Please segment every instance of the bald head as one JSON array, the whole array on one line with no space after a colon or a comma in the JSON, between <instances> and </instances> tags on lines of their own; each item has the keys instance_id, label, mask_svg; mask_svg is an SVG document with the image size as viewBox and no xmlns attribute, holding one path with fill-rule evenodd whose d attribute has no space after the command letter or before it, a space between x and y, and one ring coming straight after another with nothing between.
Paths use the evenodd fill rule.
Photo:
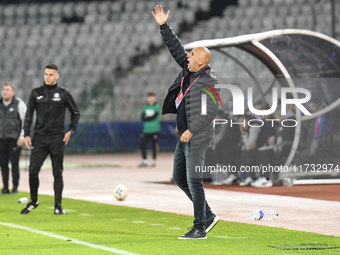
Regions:
<instances>
[{"instance_id":1,"label":"bald head","mask_svg":"<svg viewBox=\"0 0 340 255\"><path fill-rule=\"evenodd\" d=\"M187 67L190 72L196 72L210 63L211 54L209 50L205 47L196 47L198 48L194 48L187 56L187 58L188 62Z\"/></svg>"},{"instance_id":2,"label":"bald head","mask_svg":"<svg viewBox=\"0 0 340 255\"><path fill-rule=\"evenodd\" d=\"M205 47L198 47L194 49L196 50L196 52L197 50L200 55L203 60L204 58L205 64L206 65L210 63L211 54L209 50L210 49L208 49Z\"/></svg>"}]
</instances>

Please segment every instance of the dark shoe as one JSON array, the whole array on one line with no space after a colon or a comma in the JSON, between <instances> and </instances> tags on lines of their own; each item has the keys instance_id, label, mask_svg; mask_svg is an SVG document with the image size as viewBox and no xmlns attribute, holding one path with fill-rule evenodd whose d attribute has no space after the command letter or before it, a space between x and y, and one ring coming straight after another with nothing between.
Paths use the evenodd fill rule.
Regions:
<instances>
[{"instance_id":1,"label":"dark shoe","mask_svg":"<svg viewBox=\"0 0 340 255\"><path fill-rule=\"evenodd\" d=\"M62 208L60 204L56 204L55 207L54 214L60 214L58 215L66 214L66 213Z\"/></svg>"},{"instance_id":2,"label":"dark shoe","mask_svg":"<svg viewBox=\"0 0 340 255\"><path fill-rule=\"evenodd\" d=\"M32 199L27 205L21 212L21 214L27 214L32 210L38 207L39 205L39 201L38 201L35 203L32 202Z\"/></svg>"},{"instance_id":3,"label":"dark shoe","mask_svg":"<svg viewBox=\"0 0 340 255\"><path fill-rule=\"evenodd\" d=\"M183 235L177 238L180 239L207 239L207 235L205 231L200 231L196 229L194 229L192 228L189 232L184 235ZM190 229L189 227L188 231Z\"/></svg>"},{"instance_id":4,"label":"dark shoe","mask_svg":"<svg viewBox=\"0 0 340 255\"><path fill-rule=\"evenodd\" d=\"M220 219L220 217L212 213L212 215L207 219L205 224L206 228L206 233L209 233L212 229L218 222Z\"/></svg>"},{"instance_id":5,"label":"dark shoe","mask_svg":"<svg viewBox=\"0 0 340 255\"><path fill-rule=\"evenodd\" d=\"M1 192L1 194L9 194L10 193L8 188L3 188Z\"/></svg>"},{"instance_id":6,"label":"dark shoe","mask_svg":"<svg viewBox=\"0 0 340 255\"><path fill-rule=\"evenodd\" d=\"M13 194L17 194L18 192L17 188L13 187L15 188L13 188L11 193Z\"/></svg>"}]
</instances>

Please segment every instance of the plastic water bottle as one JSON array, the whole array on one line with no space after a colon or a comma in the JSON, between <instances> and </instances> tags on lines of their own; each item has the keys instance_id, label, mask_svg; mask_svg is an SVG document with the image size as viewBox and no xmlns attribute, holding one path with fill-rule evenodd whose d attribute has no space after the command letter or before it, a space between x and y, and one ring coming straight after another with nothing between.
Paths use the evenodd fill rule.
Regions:
<instances>
[{"instance_id":1,"label":"plastic water bottle","mask_svg":"<svg viewBox=\"0 0 340 255\"><path fill-rule=\"evenodd\" d=\"M19 199L19 203L27 203L28 202L28 198L27 197L23 197Z\"/></svg>"},{"instance_id":2,"label":"plastic water bottle","mask_svg":"<svg viewBox=\"0 0 340 255\"><path fill-rule=\"evenodd\" d=\"M260 219L267 220L271 220L275 218L279 215L276 211L272 210L267 210L257 209L259 210L254 210L251 214L251 219L254 220L262 220Z\"/></svg>"}]
</instances>

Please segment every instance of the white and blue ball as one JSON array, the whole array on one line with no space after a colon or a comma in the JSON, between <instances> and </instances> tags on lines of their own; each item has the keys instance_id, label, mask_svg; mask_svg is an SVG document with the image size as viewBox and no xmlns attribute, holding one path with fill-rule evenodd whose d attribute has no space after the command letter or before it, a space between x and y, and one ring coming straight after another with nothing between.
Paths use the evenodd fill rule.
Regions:
<instances>
[{"instance_id":1,"label":"white and blue ball","mask_svg":"<svg viewBox=\"0 0 340 255\"><path fill-rule=\"evenodd\" d=\"M127 196L128 194L128 190L126 186L122 184L118 184L120 185L117 185L113 191L112 190L113 195L116 199L120 201L124 200Z\"/></svg>"}]
</instances>

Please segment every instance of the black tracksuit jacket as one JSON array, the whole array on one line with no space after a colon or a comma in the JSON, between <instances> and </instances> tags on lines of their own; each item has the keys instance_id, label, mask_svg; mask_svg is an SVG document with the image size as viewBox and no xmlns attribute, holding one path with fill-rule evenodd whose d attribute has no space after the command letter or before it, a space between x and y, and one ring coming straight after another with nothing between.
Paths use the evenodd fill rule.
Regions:
<instances>
[{"instance_id":1,"label":"black tracksuit jacket","mask_svg":"<svg viewBox=\"0 0 340 255\"><path fill-rule=\"evenodd\" d=\"M30 130L32 122L34 110L36 110L36 114L37 118L34 130L36 135L41 136L55 137L64 135L64 124L66 107L68 108L71 114L71 122L69 126L69 131L74 131L78 123L80 117L80 113L74 100L70 93L64 88L60 87L57 85L51 86L43 85L43 86L33 89L30 95L27 106L27 110L24 122L24 136L30 136Z\"/></svg>"}]
</instances>

